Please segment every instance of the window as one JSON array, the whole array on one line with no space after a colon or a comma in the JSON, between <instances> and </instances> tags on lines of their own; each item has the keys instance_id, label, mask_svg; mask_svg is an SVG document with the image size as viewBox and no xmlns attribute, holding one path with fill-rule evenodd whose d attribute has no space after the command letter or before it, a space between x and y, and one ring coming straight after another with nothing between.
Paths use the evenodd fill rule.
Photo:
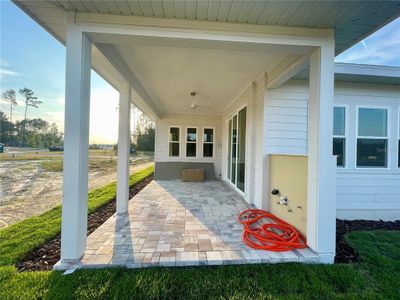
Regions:
<instances>
[{"instance_id":1,"label":"window","mask_svg":"<svg viewBox=\"0 0 400 300\"><path fill-rule=\"evenodd\" d=\"M179 157L180 153L180 128L178 127L170 127L169 132L169 156L172 157Z\"/></svg>"},{"instance_id":2,"label":"window","mask_svg":"<svg viewBox=\"0 0 400 300\"><path fill-rule=\"evenodd\" d=\"M210 128L204 128L203 131L203 157L213 157L214 135L214 129Z\"/></svg>"},{"instance_id":3,"label":"window","mask_svg":"<svg viewBox=\"0 0 400 300\"><path fill-rule=\"evenodd\" d=\"M344 167L345 165L346 138L345 134L346 120L346 111L345 107L334 107L334 113L333 136L333 155L337 155L337 166Z\"/></svg>"},{"instance_id":4,"label":"window","mask_svg":"<svg viewBox=\"0 0 400 300\"><path fill-rule=\"evenodd\" d=\"M187 128L186 148L186 157L196 157L197 141L197 128Z\"/></svg>"},{"instance_id":5,"label":"window","mask_svg":"<svg viewBox=\"0 0 400 300\"><path fill-rule=\"evenodd\" d=\"M387 123L388 125L388 113L387 109L377 108L359 108L358 111L357 152L356 160L357 162L357 167L387 167L387 158L388 136Z\"/></svg>"}]
</instances>

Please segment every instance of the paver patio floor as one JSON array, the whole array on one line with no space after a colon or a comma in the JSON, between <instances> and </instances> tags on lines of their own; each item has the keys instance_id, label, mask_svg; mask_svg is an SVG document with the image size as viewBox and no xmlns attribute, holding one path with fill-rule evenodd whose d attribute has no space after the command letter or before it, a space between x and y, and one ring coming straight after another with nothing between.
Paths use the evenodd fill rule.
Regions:
<instances>
[{"instance_id":1,"label":"paver patio floor","mask_svg":"<svg viewBox=\"0 0 400 300\"><path fill-rule=\"evenodd\" d=\"M156 266L188 266L234 264L293 262L319 262L319 256L309 249L303 249L279 253L252 249L246 246L241 239L242 225L237 222L238 213L250 207L240 196L224 183L216 181L197 183L186 183L178 181L153 181L133 198L129 202L129 215L114 215L88 237L87 248L84 256L81 261L83 267L93 267L124 266L134 268Z\"/></svg>"}]
</instances>

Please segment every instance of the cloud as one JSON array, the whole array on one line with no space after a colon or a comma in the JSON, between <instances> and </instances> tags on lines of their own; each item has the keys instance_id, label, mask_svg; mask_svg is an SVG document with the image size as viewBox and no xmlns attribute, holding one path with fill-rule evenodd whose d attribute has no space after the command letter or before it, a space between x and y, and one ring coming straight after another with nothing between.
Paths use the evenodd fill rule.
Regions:
<instances>
[{"instance_id":1,"label":"cloud","mask_svg":"<svg viewBox=\"0 0 400 300\"><path fill-rule=\"evenodd\" d=\"M16 72L2 67L0 67L0 76L13 76L18 75L20 74Z\"/></svg>"},{"instance_id":2,"label":"cloud","mask_svg":"<svg viewBox=\"0 0 400 300\"><path fill-rule=\"evenodd\" d=\"M14 71L10 68L10 64L8 62L3 59L1 59L0 62L0 83L2 80L3 82L5 78L11 76L17 76L21 75L19 73Z\"/></svg>"},{"instance_id":3,"label":"cloud","mask_svg":"<svg viewBox=\"0 0 400 300\"><path fill-rule=\"evenodd\" d=\"M400 44L400 17L387 25L341 54L335 60L339 62L356 63L378 65L385 65L400 66L400 58L399 54Z\"/></svg>"}]
</instances>

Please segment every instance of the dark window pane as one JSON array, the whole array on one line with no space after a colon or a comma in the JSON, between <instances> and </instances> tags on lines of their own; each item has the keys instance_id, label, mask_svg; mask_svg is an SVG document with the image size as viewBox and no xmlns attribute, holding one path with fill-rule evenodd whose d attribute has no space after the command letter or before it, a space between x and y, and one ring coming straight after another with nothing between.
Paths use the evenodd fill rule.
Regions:
<instances>
[{"instance_id":1,"label":"dark window pane","mask_svg":"<svg viewBox=\"0 0 400 300\"><path fill-rule=\"evenodd\" d=\"M398 142L398 166L400 169L400 139Z\"/></svg>"},{"instance_id":2,"label":"dark window pane","mask_svg":"<svg viewBox=\"0 0 400 300\"><path fill-rule=\"evenodd\" d=\"M337 166L339 166L344 167L345 163L345 139L343 138L334 138L333 141L333 155L336 155L337 157Z\"/></svg>"},{"instance_id":3,"label":"dark window pane","mask_svg":"<svg viewBox=\"0 0 400 300\"><path fill-rule=\"evenodd\" d=\"M189 157L195 157L196 155L196 145L198 144L194 143L187 143L186 146L186 156Z\"/></svg>"},{"instance_id":4,"label":"dark window pane","mask_svg":"<svg viewBox=\"0 0 400 300\"><path fill-rule=\"evenodd\" d=\"M175 127L171 127L170 130L170 141L179 141L179 135L180 137L179 130L180 132L179 128Z\"/></svg>"},{"instance_id":5,"label":"dark window pane","mask_svg":"<svg viewBox=\"0 0 400 300\"><path fill-rule=\"evenodd\" d=\"M246 131L246 108L244 108L239 112L238 119L239 123L238 124L238 163L237 186L240 190L244 192L245 188L245 153Z\"/></svg>"},{"instance_id":6,"label":"dark window pane","mask_svg":"<svg viewBox=\"0 0 400 300\"><path fill-rule=\"evenodd\" d=\"M203 157L213 157L213 144L203 144Z\"/></svg>"},{"instance_id":7,"label":"dark window pane","mask_svg":"<svg viewBox=\"0 0 400 300\"><path fill-rule=\"evenodd\" d=\"M188 128L187 131L187 141L192 142L196 142L196 128Z\"/></svg>"},{"instance_id":8,"label":"dark window pane","mask_svg":"<svg viewBox=\"0 0 400 300\"><path fill-rule=\"evenodd\" d=\"M333 134L336 135L345 135L345 108L343 107L335 107L334 110L334 130Z\"/></svg>"},{"instance_id":9,"label":"dark window pane","mask_svg":"<svg viewBox=\"0 0 400 300\"><path fill-rule=\"evenodd\" d=\"M204 129L204 142L213 142L213 129Z\"/></svg>"},{"instance_id":10,"label":"dark window pane","mask_svg":"<svg viewBox=\"0 0 400 300\"><path fill-rule=\"evenodd\" d=\"M231 165L232 174L231 177L231 182L235 184L236 186L236 153L237 145L236 147L237 135L237 116L236 114L233 118L232 125L232 151L231 158L232 156Z\"/></svg>"},{"instance_id":11,"label":"dark window pane","mask_svg":"<svg viewBox=\"0 0 400 300\"><path fill-rule=\"evenodd\" d=\"M383 109L365 108L360 108L358 116L358 135L361 136L386 137L387 135L387 110Z\"/></svg>"},{"instance_id":12,"label":"dark window pane","mask_svg":"<svg viewBox=\"0 0 400 300\"><path fill-rule=\"evenodd\" d=\"M357 139L357 167L387 167L387 140L383 139Z\"/></svg>"},{"instance_id":13,"label":"dark window pane","mask_svg":"<svg viewBox=\"0 0 400 300\"><path fill-rule=\"evenodd\" d=\"M169 146L169 156L174 157L180 156L179 155L179 143L170 143Z\"/></svg>"}]
</instances>

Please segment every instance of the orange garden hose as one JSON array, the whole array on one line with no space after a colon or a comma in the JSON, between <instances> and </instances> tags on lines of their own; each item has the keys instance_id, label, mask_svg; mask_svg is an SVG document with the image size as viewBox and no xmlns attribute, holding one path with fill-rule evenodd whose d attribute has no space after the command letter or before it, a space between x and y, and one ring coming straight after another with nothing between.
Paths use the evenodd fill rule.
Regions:
<instances>
[{"instance_id":1,"label":"orange garden hose","mask_svg":"<svg viewBox=\"0 0 400 300\"><path fill-rule=\"evenodd\" d=\"M306 248L306 238L291 225L272 214L263 210L255 209L248 209L241 213L238 218L238 222L244 225L244 231L242 237L244 243L250 247L255 249L279 252L288 251L294 249Z\"/></svg>"}]
</instances>

